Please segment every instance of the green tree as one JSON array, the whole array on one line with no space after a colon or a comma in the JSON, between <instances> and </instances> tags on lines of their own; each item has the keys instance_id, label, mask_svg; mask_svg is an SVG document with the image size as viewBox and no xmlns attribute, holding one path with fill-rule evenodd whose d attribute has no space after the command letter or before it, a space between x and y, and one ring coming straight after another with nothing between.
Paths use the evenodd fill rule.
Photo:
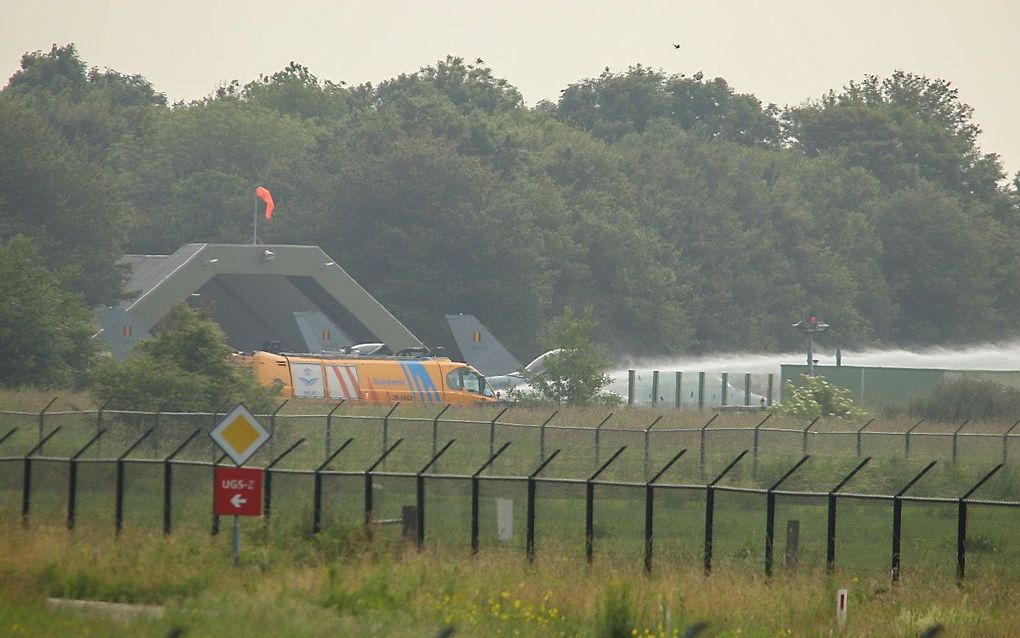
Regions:
<instances>
[{"instance_id":1,"label":"green tree","mask_svg":"<svg viewBox=\"0 0 1020 638\"><path fill-rule=\"evenodd\" d=\"M542 333L542 341L548 347L559 347L544 359L546 369L536 374L526 373L525 378L541 398L566 405L581 405L609 398L601 391L612 381L606 372L609 366L593 339L595 327L591 307L587 308L578 316L571 307L566 307L561 315L553 320Z\"/></svg>"},{"instance_id":2,"label":"green tree","mask_svg":"<svg viewBox=\"0 0 1020 638\"><path fill-rule=\"evenodd\" d=\"M84 304L81 295L67 291L61 278L48 270L41 252L29 238L18 235L0 245L0 349L6 362L0 369L0 385L11 387L69 388L83 386L84 375L97 353L91 337L95 331L92 314Z\"/></svg>"},{"instance_id":3,"label":"green tree","mask_svg":"<svg viewBox=\"0 0 1020 638\"><path fill-rule=\"evenodd\" d=\"M213 410L229 402L243 402L251 409L263 412L272 406L275 390L258 386L250 374L231 363L232 351L219 327L200 313L182 304L174 308L158 325L153 339L138 343L125 360L107 359L96 366L91 377L91 392L102 402L112 397L111 407L144 410L166 409L187 410Z\"/></svg>"},{"instance_id":4,"label":"green tree","mask_svg":"<svg viewBox=\"0 0 1020 638\"><path fill-rule=\"evenodd\" d=\"M832 416L847 418L853 420L867 417L866 413L854 405L850 391L833 385L822 376L801 375L804 383L798 386L788 379L784 386L785 401L772 407L771 412L803 417Z\"/></svg>"}]
</instances>

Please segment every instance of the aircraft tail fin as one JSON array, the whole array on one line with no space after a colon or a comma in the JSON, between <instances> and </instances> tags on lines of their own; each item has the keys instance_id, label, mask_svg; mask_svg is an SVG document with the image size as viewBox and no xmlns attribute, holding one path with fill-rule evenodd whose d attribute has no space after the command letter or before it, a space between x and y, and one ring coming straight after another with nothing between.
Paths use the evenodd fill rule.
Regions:
<instances>
[{"instance_id":1,"label":"aircraft tail fin","mask_svg":"<svg viewBox=\"0 0 1020 638\"><path fill-rule=\"evenodd\" d=\"M445 316L464 360L486 376L502 375L518 370L522 367L520 362L504 347L474 315L457 314Z\"/></svg>"}]
</instances>

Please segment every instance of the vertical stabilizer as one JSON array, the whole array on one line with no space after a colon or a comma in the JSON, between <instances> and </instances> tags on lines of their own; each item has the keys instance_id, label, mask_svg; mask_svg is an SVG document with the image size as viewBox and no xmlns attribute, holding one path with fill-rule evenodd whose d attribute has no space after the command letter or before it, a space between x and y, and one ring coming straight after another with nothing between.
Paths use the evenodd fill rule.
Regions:
<instances>
[{"instance_id":1,"label":"vertical stabilizer","mask_svg":"<svg viewBox=\"0 0 1020 638\"><path fill-rule=\"evenodd\" d=\"M464 360L484 375L491 376L506 374L520 369L522 365L480 322L474 315L445 315Z\"/></svg>"}]
</instances>

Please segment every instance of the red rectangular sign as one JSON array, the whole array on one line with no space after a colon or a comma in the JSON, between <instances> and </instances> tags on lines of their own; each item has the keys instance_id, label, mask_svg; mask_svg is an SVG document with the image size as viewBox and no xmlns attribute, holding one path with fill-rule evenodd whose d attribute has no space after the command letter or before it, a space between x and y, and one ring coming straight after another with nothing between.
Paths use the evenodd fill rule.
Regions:
<instances>
[{"instance_id":1,"label":"red rectangular sign","mask_svg":"<svg viewBox=\"0 0 1020 638\"><path fill-rule=\"evenodd\" d=\"M231 467L216 467L215 472L214 511L216 515L257 516L262 515L263 470L259 468Z\"/></svg>"}]
</instances>

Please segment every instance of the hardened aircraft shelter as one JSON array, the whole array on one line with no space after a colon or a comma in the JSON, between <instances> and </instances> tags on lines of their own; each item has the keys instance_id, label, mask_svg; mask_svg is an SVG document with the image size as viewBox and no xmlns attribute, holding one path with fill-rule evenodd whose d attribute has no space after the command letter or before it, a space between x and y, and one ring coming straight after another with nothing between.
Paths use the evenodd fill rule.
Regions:
<instances>
[{"instance_id":1,"label":"hardened aircraft shelter","mask_svg":"<svg viewBox=\"0 0 1020 638\"><path fill-rule=\"evenodd\" d=\"M296 352L319 352L364 342L383 342L394 351L423 345L416 337L318 246L274 245L188 244L169 255L126 255L124 261L130 266L129 299L119 305L98 310L99 333L114 356L125 357L136 341L147 338L158 322L176 305L182 303L204 308L226 333L229 344L239 350L266 348Z\"/></svg>"}]
</instances>

